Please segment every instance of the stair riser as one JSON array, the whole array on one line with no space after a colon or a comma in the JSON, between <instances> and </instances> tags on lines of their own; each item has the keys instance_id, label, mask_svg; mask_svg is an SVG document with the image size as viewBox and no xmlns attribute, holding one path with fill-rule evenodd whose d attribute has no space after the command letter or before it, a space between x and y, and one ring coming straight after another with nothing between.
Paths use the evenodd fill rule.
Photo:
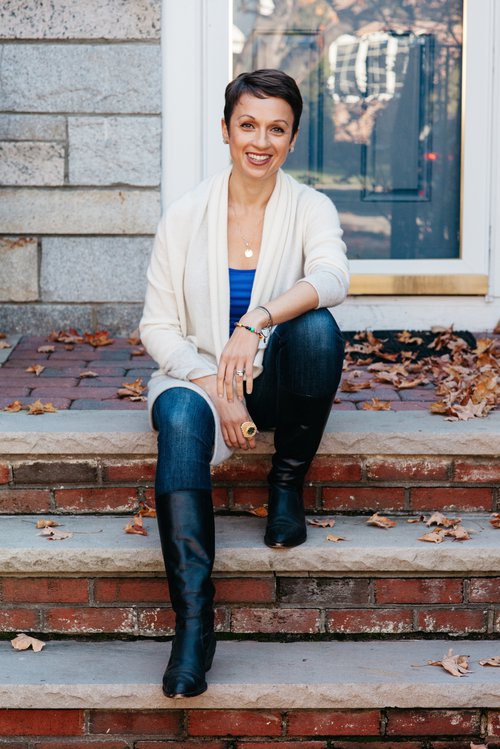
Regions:
<instances>
[{"instance_id":1,"label":"stair riser","mask_svg":"<svg viewBox=\"0 0 500 749\"><path fill-rule=\"evenodd\" d=\"M500 458L463 457L367 456L317 456L308 474L304 498L307 511L340 512L403 512L415 514L437 510L457 512L478 511L495 512L500 508ZM132 512L140 500L154 504L155 460L116 460L111 457L99 459L94 458L74 460L57 458L35 461L4 457L0 461L0 514L29 513L45 514L66 513L101 513ZM269 456L236 456L213 471L215 510L240 512L267 502L266 478L270 467Z\"/></svg>"},{"instance_id":2,"label":"stair riser","mask_svg":"<svg viewBox=\"0 0 500 749\"><path fill-rule=\"evenodd\" d=\"M423 634L491 637L500 633L500 577L442 577L438 578L354 577L292 577L269 575L238 577L214 576L217 591L216 604L217 631L243 637L249 634L280 636L287 634L309 636L328 634L370 636L414 636ZM0 578L0 631L6 633L22 631L56 634L113 634L141 636L172 635L175 615L169 605L166 581L161 577L79 578L5 578Z\"/></svg>"},{"instance_id":3,"label":"stair riser","mask_svg":"<svg viewBox=\"0 0 500 749\"><path fill-rule=\"evenodd\" d=\"M428 749L431 740L433 749L469 749L471 742L480 743L500 733L500 711L475 709L457 710L445 709L299 710L198 710L185 707L180 709L142 711L134 710L0 710L0 746L15 749L60 749L71 746L75 749L163 749L299 749L355 749L366 746L376 749Z\"/></svg>"}]
</instances>

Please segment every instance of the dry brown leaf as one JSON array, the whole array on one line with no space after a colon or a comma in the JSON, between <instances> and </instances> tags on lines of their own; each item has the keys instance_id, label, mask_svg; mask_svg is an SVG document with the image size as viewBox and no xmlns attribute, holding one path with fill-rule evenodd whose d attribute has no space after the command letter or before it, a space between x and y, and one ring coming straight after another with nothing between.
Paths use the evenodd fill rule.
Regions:
<instances>
[{"instance_id":1,"label":"dry brown leaf","mask_svg":"<svg viewBox=\"0 0 500 749\"><path fill-rule=\"evenodd\" d=\"M139 503L139 510L138 514L143 517L156 517L157 515L156 510L148 505L148 504L142 501L140 502Z\"/></svg>"},{"instance_id":2,"label":"dry brown leaf","mask_svg":"<svg viewBox=\"0 0 500 749\"><path fill-rule=\"evenodd\" d=\"M137 513L133 518L124 528L125 533L132 534L147 536L148 534L147 530L143 526L143 520L141 515Z\"/></svg>"},{"instance_id":3,"label":"dry brown leaf","mask_svg":"<svg viewBox=\"0 0 500 749\"><path fill-rule=\"evenodd\" d=\"M128 342L130 345L137 346L141 345L141 340L139 336L140 335L136 335L132 334L128 339Z\"/></svg>"},{"instance_id":4,"label":"dry brown leaf","mask_svg":"<svg viewBox=\"0 0 500 749\"><path fill-rule=\"evenodd\" d=\"M373 398L369 401L363 402L362 407L363 410L382 411L386 411L391 410L391 405L390 401L383 401L377 398Z\"/></svg>"},{"instance_id":5,"label":"dry brown leaf","mask_svg":"<svg viewBox=\"0 0 500 749\"><path fill-rule=\"evenodd\" d=\"M258 517L267 517L268 513L267 507L265 506L260 506L258 507L249 509L247 513L254 515Z\"/></svg>"},{"instance_id":6,"label":"dry brown leaf","mask_svg":"<svg viewBox=\"0 0 500 749\"><path fill-rule=\"evenodd\" d=\"M328 541L336 543L342 541L346 541L345 537L340 536L336 536L332 534L327 534L326 539Z\"/></svg>"},{"instance_id":7,"label":"dry brown leaf","mask_svg":"<svg viewBox=\"0 0 500 749\"><path fill-rule=\"evenodd\" d=\"M79 374L79 378L90 378L99 377L98 373L95 372L91 370L87 370L85 371L84 371Z\"/></svg>"},{"instance_id":8,"label":"dry brown leaf","mask_svg":"<svg viewBox=\"0 0 500 749\"><path fill-rule=\"evenodd\" d=\"M490 520L490 524L495 528L500 528L500 513L494 513L491 518Z\"/></svg>"},{"instance_id":9,"label":"dry brown leaf","mask_svg":"<svg viewBox=\"0 0 500 749\"><path fill-rule=\"evenodd\" d=\"M94 347L94 348L99 347L110 345L114 343L114 339L109 338L109 332L106 330L101 330L94 333L85 332L83 338L83 342L88 344Z\"/></svg>"},{"instance_id":10,"label":"dry brown leaf","mask_svg":"<svg viewBox=\"0 0 500 749\"><path fill-rule=\"evenodd\" d=\"M435 512L426 520L426 524L429 528L432 525L438 525L447 528L452 527L457 525L461 523L461 518L449 518L440 512Z\"/></svg>"},{"instance_id":11,"label":"dry brown leaf","mask_svg":"<svg viewBox=\"0 0 500 749\"><path fill-rule=\"evenodd\" d=\"M53 530L49 527L44 527L38 535L44 537L50 541L59 541L68 539L73 537L73 533L66 531L59 531Z\"/></svg>"},{"instance_id":12,"label":"dry brown leaf","mask_svg":"<svg viewBox=\"0 0 500 749\"><path fill-rule=\"evenodd\" d=\"M35 364L25 369L25 372L30 373L32 373L38 376L45 370L45 366L39 365L40 364Z\"/></svg>"},{"instance_id":13,"label":"dry brown leaf","mask_svg":"<svg viewBox=\"0 0 500 749\"><path fill-rule=\"evenodd\" d=\"M17 400L16 400L6 406L3 410L7 412L12 412L12 413L21 411L23 408L21 401Z\"/></svg>"},{"instance_id":14,"label":"dry brown leaf","mask_svg":"<svg viewBox=\"0 0 500 749\"><path fill-rule=\"evenodd\" d=\"M7 336L7 334L3 332L0 331L0 339L5 339Z\"/></svg>"},{"instance_id":15,"label":"dry brown leaf","mask_svg":"<svg viewBox=\"0 0 500 749\"><path fill-rule=\"evenodd\" d=\"M55 346L47 345L43 345L39 347L38 346L37 352L40 353L51 353L55 352Z\"/></svg>"},{"instance_id":16,"label":"dry brown leaf","mask_svg":"<svg viewBox=\"0 0 500 749\"><path fill-rule=\"evenodd\" d=\"M7 342L8 341L1 340L0 343L0 349L7 349L12 348L12 345Z\"/></svg>"},{"instance_id":17,"label":"dry brown leaf","mask_svg":"<svg viewBox=\"0 0 500 749\"><path fill-rule=\"evenodd\" d=\"M463 525L458 525L455 527L447 530L446 536L451 537L457 541L465 541L471 539L470 533Z\"/></svg>"},{"instance_id":18,"label":"dry brown leaf","mask_svg":"<svg viewBox=\"0 0 500 749\"><path fill-rule=\"evenodd\" d=\"M387 529L396 526L396 521L393 520L387 517L382 516L377 513L375 513L367 520L367 524Z\"/></svg>"},{"instance_id":19,"label":"dry brown leaf","mask_svg":"<svg viewBox=\"0 0 500 749\"><path fill-rule=\"evenodd\" d=\"M495 656L485 659L479 660L480 665L483 666L500 667L500 656Z\"/></svg>"},{"instance_id":20,"label":"dry brown leaf","mask_svg":"<svg viewBox=\"0 0 500 749\"><path fill-rule=\"evenodd\" d=\"M57 409L50 403L43 404L39 399L27 406L27 411L28 415L38 415L46 413L56 413Z\"/></svg>"},{"instance_id":21,"label":"dry brown leaf","mask_svg":"<svg viewBox=\"0 0 500 749\"><path fill-rule=\"evenodd\" d=\"M132 356L141 356L145 355L145 350L142 346L141 348L135 349L132 350L131 353Z\"/></svg>"},{"instance_id":22,"label":"dry brown leaf","mask_svg":"<svg viewBox=\"0 0 500 749\"><path fill-rule=\"evenodd\" d=\"M358 382L356 383L349 380L344 380L341 385L340 390L343 392L358 392L362 390L371 388L371 382Z\"/></svg>"},{"instance_id":23,"label":"dry brown leaf","mask_svg":"<svg viewBox=\"0 0 500 749\"><path fill-rule=\"evenodd\" d=\"M418 538L417 540L427 542L436 543L440 543L444 541L447 533L446 529L441 528L437 528L432 531Z\"/></svg>"},{"instance_id":24,"label":"dry brown leaf","mask_svg":"<svg viewBox=\"0 0 500 749\"><path fill-rule=\"evenodd\" d=\"M422 338L412 335L409 331L405 330L396 335L397 340L402 343L422 345L424 342Z\"/></svg>"},{"instance_id":25,"label":"dry brown leaf","mask_svg":"<svg viewBox=\"0 0 500 749\"><path fill-rule=\"evenodd\" d=\"M27 650L31 647L34 652L40 652L45 646L46 643L36 638L29 636L24 633L18 633L16 637L11 640L11 644L14 649L21 651Z\"/></svg>"},{"instance_id":26,"label":"dry brown leaf","mask_svg":"<svg viewBox=\"0 0 500 749\"><path fill-rule=\"evenodd\" d=\"M406 522L412 524L421 522L424 520L424 516L422 514L420 517L416 518L407 518Z\"/></svg>"},{"instance_id":27,"label":"dry brown leaf","mask_svg":"<svg viewBox=\"0 0 500 749\"><path fill-rule=\"evenodd\" d=\"M83 338L76 329L71 328L66 331L65 330L57 331L52 331L48 338L49 341L58 342L66 344L75 344L83 342Z\"/></svg>"},{"instance_id":28,"label":"dry brown leaf","mask_svg":"<svg viewBox=\"0 0 500 749\"><path fill-rule=\"evenodd\" d=\"M307 524L314 527L319 527L323 528L328 527L334 527L336 521L332 518L313 517L307 519Z\"/></svg>"},{"instance_id":29,"label":"dry brown leaf","mask_svg":"<svg viewBox=\"0 0 500 749\"><path fill-rule=\"evenodd\" d=\"M36 522L35 526L38 530L39 529L62 526L61 525L61 524L51 519L41 519Z\"/></svg>"},{"instance_id":30,"label":"dry brown leaf","mask_svg":"<svg viewBox=\"0 0 500 749\"><path fill-rule=\"evenodd\" d=\"M453 655L453 650L449 649L447 656L446 654L441 661L428 661L428 665L436 666L440 666L454 676L459 677L466 675L468 675L468 671L469 665L468 660L469 656L463 655Z\"/></svg>"},{"instance_id":31,"label":"dry brown leaf","mask_svg":"<svg viewBox=\"0 0 500 749\"><path fill-rule=\"evenodd\" d=\"M141 400L143 401L147 399L143 395L147 387L142 384L142 378L138 378L131 383L122 383L122 387L117 390L118 397L123 398L128 398L131 400Z\"/></svg>"}]
</instances>

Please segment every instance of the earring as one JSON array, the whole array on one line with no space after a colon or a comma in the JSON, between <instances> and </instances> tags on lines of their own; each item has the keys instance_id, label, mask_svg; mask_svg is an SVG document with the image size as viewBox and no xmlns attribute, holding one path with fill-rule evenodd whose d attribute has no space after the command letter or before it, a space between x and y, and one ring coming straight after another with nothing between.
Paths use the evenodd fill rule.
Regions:
<instances>
[{"instance_id":1,"label":"earring","mask_svg":"<svg viewBox=\"0 0 500 749\"><path fill-rule=\"evenodd\" d=\"M294 152L294 147L293 145L289 148L289 152L292 153Z\"/></svg>"},{"instance_id":2,"label":"earring","mask_svg":"<svg viewBox=\"0 0 500 749\"><path fill-rule=\"evenodd\" d=\"M223 144L227 144L226 145L228 144L228 140L224 137L223 138Z\"/></svg>"}]
</instances>

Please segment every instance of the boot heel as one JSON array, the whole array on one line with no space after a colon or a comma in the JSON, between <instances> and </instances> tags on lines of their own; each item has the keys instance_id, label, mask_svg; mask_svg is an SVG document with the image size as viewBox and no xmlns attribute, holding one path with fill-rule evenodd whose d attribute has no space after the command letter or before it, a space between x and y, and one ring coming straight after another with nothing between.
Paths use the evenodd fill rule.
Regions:
<instances>
[{"instance_id":1,"label":"boot heel","mask_svg":"<svg viewBox=\"0 0 500 749\"><path fill-rule=\"evenodd\" d=\"M215 653L216 647L216 638L212 635L211 639L206 652L205 659L205 671L207 672L211 669Z\"/></svg>"}]
</instances>

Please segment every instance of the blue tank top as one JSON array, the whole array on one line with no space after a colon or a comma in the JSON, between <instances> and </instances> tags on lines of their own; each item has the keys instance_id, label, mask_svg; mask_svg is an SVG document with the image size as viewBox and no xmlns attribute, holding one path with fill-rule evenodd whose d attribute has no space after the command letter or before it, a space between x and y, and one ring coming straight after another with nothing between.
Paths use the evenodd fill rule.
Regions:
<instances>
[{"instance_id":1,"label":"blue tank top","mask_svg":"<svg viewBox=\"0 0 500 749\"><path fill-rule=\"evenodd\" d=\"M248 310L255 273L255 269L239 269L229 268L230 300L230 323L229 336L234 330L234 326Z\"/></svg>"}]
</instances>

